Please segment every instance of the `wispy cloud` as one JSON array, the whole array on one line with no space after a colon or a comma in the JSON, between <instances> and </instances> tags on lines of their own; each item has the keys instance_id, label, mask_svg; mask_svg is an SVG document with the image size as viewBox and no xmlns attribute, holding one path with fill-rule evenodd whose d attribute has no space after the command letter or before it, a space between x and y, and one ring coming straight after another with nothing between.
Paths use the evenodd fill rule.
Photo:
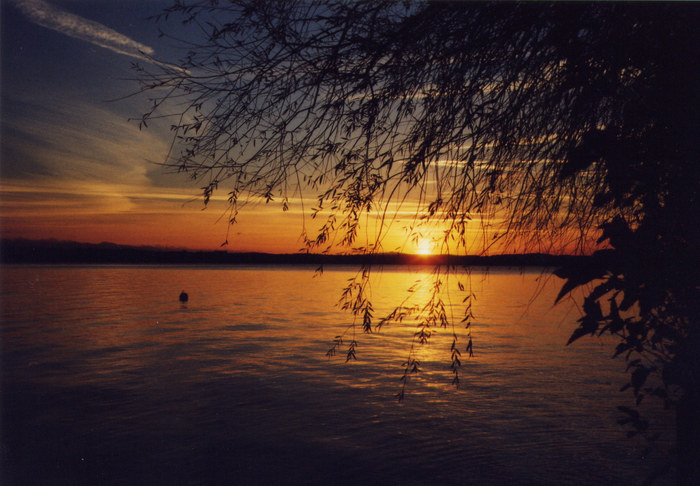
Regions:
<instances>
[{"instance_id":1,"label":"wispy cloud","mask_svg":"<svg viewBox=\"0 0 700 486\"><path fill-rule=\"evenodd\" d=\"M169 146L169 133L157 130L141 131L122 114L114 112L115 105L95 106L84 100L68 99L39 95L32 98L15 97L3 110L7 115L3 121L3 166L5 177L36 180L42 177L52 178L59 185L71 180L93 184L100 181L120 181L126 184L163 186L177 181L179 186L186 186L188 181L165 176L153 162L163 162Z\"/></svg>"},{"instance_id":2,"label":"wispy cloud","mask_svg":"<svg viewBox=\"0 0 700 486\"><path fill-rule=\"evenodd\" d=\"M152 61L153 49L130 38L102 24L65 11L43 0L14 0L14 3L29 20L41 26L110 50L117 53L143 60Z\"/></svg>"}]
</instances>

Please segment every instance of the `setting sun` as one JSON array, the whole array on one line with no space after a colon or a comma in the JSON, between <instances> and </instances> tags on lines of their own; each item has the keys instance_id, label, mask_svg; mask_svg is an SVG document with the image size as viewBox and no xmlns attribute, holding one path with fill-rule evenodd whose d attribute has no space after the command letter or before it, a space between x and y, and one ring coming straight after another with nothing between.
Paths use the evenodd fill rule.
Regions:
<instances>
[{"instance_id":1,"label":"setting sun","mask_svg":"<svg viewBox=\"0 0 700 486\"><path fill-rule=\"evenodd\" d=\"M432 255L434 246L432 242L428 239L422 239L416 242L416 254L421 255Z\"/></svg>"}]
</instances>

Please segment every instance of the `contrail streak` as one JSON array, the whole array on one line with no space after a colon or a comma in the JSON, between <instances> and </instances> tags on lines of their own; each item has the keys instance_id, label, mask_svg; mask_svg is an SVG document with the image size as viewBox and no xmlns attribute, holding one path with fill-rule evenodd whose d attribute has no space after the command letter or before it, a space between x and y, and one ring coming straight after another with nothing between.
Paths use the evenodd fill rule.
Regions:
<instances>
[{"instance_id":1,"label":"contrail streak","mask_svg":"<svg viewBox=\"0 0 700 486\"><path fill-rule=\"evenodd\" d=\"M44 0L14 0L15 4L19 9L31 22L74 38L88 42L110 50L114 52L147 61L154 62L151 57L155 51L150 47L140 43L104 25L57 8Z\"/></svg>"}]
</instances>

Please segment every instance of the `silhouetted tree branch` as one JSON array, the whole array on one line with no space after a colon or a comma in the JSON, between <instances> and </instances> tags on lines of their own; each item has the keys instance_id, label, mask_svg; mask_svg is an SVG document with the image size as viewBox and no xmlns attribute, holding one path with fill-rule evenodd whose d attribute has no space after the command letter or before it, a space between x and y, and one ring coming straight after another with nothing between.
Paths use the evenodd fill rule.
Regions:
<instances>
[{"instance_id":1,"label":"silhouetted tree branch","mask_svg":"<svg viewBox=\"0 0 700 486\"><path fill-rule=\"evenodd\" d=\"M312 192L317 201L309 216L320 220L318 232L304 235L307 249L382 252L385 237L403 207L410 209L409 238L428 226L440 229L439 250L454 253L501 251L596 252L588 268L563 268L557 273L567 280L559 298L581 285L593 285L583 305L583 315L569 342L588 334L610 333L621 338L615 353L629 360L630 385L639 403L646 394L661 395L678 414L681 482L690 484L698 478L700 426L695 411L700 410L700 340L698 326L698 271L692 264L698 245L698 6L694 4L527 4L422 2L258 2L177 1L161 18L177 15L196 32L184 43L187 52L176 69L165 63L139 73L143 91L153 94L152 105L141 121L170 116L175 139L166 165L201 181L205 204L219 187L228 192L231 223L247 200L279 201L286 210L296 197ZM399 306L385 319L376 319L366 293L368 268L346 290L344 301L366 333L416 312L418 343L427 340L433 327L451 328L437 297L424 307ZM659 372L664 386L647 391L645 378L652 372ZM460 352L455 331L451 360L457 382ZM404 383L419 366L411 353L405 363ZM359 231L369 225L375 231L363 242ZM355 358L354 336L346 357ZM480 234L479 247L474 247L474 229ZM339 335L330 354L345 341ZM470 307L464 321L470 326Z\"/></svg>"}]
</instances>

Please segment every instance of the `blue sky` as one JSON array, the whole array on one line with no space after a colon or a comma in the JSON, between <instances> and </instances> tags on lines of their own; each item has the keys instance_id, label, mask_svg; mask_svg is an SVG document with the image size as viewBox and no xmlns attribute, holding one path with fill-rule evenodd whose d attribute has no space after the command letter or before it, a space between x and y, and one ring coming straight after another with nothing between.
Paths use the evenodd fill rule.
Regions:
<instances>
[{"instance_id":1,"label":"blue sky","mask_svg":"<svg viewBox=\"0 0 700 486\"><path fill-rule=\"evenodd\" d=\"M2 76L0 194L0 232L3 237L49 238L195 248L217 248L226 238L224 195L203 211L198 186L183 175L168 175L157 164L164 161L171 135L166 126L152 125L141 131L135 121L149 105L143 96L128 97L138 90L132 63L149 63L142 52L164 61L176 61L182 53L171 40L159 36L158 26L177 36L184 35L177 20L159 25L147 17L160 13L171 1L115 0L2 0ZM230 241L232 250L297 251L300 222L263 208L250 215L256 226L247 225L245 215ZM279 229L293 226L298 230L279 233Z\"/></svg>"}]
</instances>

